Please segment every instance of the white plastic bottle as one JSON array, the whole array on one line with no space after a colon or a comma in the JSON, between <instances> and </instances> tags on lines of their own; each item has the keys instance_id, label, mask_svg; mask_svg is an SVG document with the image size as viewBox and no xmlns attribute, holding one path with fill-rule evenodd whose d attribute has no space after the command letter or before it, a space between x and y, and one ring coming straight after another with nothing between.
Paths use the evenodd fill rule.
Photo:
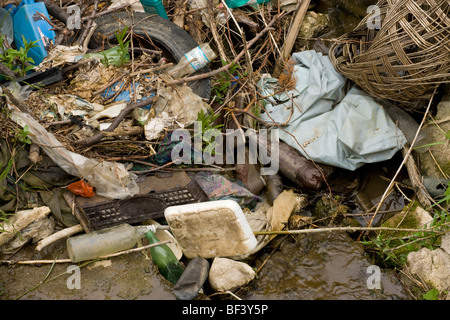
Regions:
<instances>
[{"instance_id":1,"label":"white plastic bottle","mask_svg":"<svg viewBox=\"0 0 450 320\"><path fill-rule=\"evenodd\" d=\"M103 256L124 250L134 247L139 239L145 237L145 232L150 231L155 232L156 228L154 225L138 226L132 226L128 224L122 224L120 225L93 232L74 237L68 238L66 242L67 248L71 261L75 263L77 262L94 259Z\"/></svg>"},{"instance_id":2,"label":"white plastic bottle","mask_svg":"<svg viewBox=\"0 0 450 320\"><path fill-rule=\"evenodd\" d=\"M168 69L167 73L174 78L181 78L185 76L189 75L201 69L207 65L211 61L216 58L216 54L210 47L208 43L204 43L196 47L190 51L185 54L180 60L177 65L169 69Z\"/></svg>"}]
</instances>

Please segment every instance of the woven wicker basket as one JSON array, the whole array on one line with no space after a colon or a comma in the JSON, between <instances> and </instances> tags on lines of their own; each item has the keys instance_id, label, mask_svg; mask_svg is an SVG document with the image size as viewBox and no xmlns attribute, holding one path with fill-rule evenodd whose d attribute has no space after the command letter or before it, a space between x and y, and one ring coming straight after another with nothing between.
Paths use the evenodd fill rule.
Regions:
<instances>
[{"instance_id":1,"label":"woven wicker basket","mask_svg":"<svg viewBox=\"0 0 450 320\"><path fill-rule=\"evenodd\" d=\"M377 4L381 28L375 30L373 23L378 16L369 13L353 31L342 36L330 48L329 56L336 70L359 85L365 91L375 97L384 98L407 104L417 100L429 99L436 87L443 83L450 83L450 19L449 12L450 0L380 0Z\"/></svg>"}]
</instances>

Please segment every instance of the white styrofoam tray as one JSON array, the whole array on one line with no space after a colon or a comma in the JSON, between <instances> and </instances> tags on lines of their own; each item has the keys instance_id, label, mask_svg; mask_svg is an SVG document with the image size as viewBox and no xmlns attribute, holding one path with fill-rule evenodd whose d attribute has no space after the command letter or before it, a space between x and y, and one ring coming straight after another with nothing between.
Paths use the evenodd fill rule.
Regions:
<instances>
[{"instance_id":1,"label":"white styrofoam tray","mask_svg":"<svg viewBox=\"0 0 450 320\"><path fill-rule=\"evenodd\" d=\"M257 241L250 226L247 221L243 212L239 205L235 202L231 200L220 200L169 207L165 210L165 217L175 238L181 247L183 252L187 258L201 257L205 258L224 257L231 257L248 253L256 247Z\"/></svg>"}]
</instances>

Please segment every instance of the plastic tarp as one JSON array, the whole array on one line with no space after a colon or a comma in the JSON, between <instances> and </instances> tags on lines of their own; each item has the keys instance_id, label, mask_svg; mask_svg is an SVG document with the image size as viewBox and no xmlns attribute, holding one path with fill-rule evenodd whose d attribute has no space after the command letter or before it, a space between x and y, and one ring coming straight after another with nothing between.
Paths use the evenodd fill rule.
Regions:
<instances>
[{"instance_id":1,"label":"plastic tarp","mask_svg":"<svg viewBox=\"0 0 450 320\"><path fill-rule=\"evenodd\" d=\"M296 80L295 88L289 91L278 93L277 89L278 80L270 77L263 77L258 84L260 93L266 97L265 113L261 114L261 119L269 123L287 124L279 132L281 140L298 150L302 155L319 163L323 163L353 171L366 163L373 163L388 160L406 144L406 138L379 103L354 85L347 93L345 89L346 79L335 70L328 57L313 50L309 50L292 54L292 59L295 63L293 74Z\"/></svg>"}]
</instances>

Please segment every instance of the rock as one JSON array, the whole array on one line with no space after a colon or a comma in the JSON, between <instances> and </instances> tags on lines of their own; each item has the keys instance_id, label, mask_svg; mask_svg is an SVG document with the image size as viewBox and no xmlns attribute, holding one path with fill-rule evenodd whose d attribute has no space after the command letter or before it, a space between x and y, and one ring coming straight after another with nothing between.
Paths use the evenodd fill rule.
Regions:
<instances>
[{"instance_id":1,"label":"rock","mask_svg":"<svg viewBox=\"0 0 450 320\"><path fill-rule=\"evenodd\" d=\"M209 275L209 282L213 290L217 292L224 291L233 291L247 284L255 277L256 273L250 266L245 263L225 258L220 258L216 257L212 263Z\"/></svg>"},{"instance_id":2,"label":"rock","mask_svg":"<svg viewBox=\"0 0 450 320\"><path fill-rule=\"evenodd\" d=\"M449 254L450 254L450 233L445 233L441 238L441 248Z\"/></svg>"},{"instance_id":3,"label":"rock","mask_svg":"<svg viewBox=\"0 0 450 320\"><path fill-rule=\"evenodd\" d=\"M404 210L396 214L387 220L382 224L383 227L412 229L416 228L418 229L422 228L433 221L433 218L430 213L418 205L413 211L410 207L415 204L413 203L410 205L405 207ZM402 231L394 234L397 236L402 236L408 234L408 232L404 232ZM394 235L393 233L389 234Z\"/></svg>"},{"instance_id":4,"label":"rock","mask_svg":"<svg viewBox=\"0 0 450 320\"><path fill-rule=\"evenodd\" d=\"M330 31L331 29L331 22L327 14L317 13L313 11L308 11L306 14L298 34L298 38L294 46L294 52L298 52L307 49L313 49L314 41L303 40L306 39L312 38L316 38Z\"/></svg>"},{"instance_id":5,"label":"rock","mask_svg":"<svg viewBox=\"0 0 450 320\"><path fill-rule=\"evenodd\" d=\"M430 250L427 248L423 248L418 251L409 253L407 257L408 268L412 274L416 274L439 291L442 292L450 290L450 255L445 251L439 248L435 250Z\"/></svg>"},{"instance_id":6,"label":"rock","mask_svg":"<svg viewBox=\"0 0 450 320\"><path fill-rule=\"evenodd\" d=\"M440 179L444 178L440 170L441 169L447 176L450 175L450 140L445 135L450 129L450 101L441 101L437 106L437 113L433 121L428 124L424 125L423 129L430 136L430 140L434 143L441 143L433 146L429 149L434 156L435 161L428 152L419 155L420 171L423 176L428 176ZM438 163L439 167L435 164Z\"/></svg>"}]
</instances>

